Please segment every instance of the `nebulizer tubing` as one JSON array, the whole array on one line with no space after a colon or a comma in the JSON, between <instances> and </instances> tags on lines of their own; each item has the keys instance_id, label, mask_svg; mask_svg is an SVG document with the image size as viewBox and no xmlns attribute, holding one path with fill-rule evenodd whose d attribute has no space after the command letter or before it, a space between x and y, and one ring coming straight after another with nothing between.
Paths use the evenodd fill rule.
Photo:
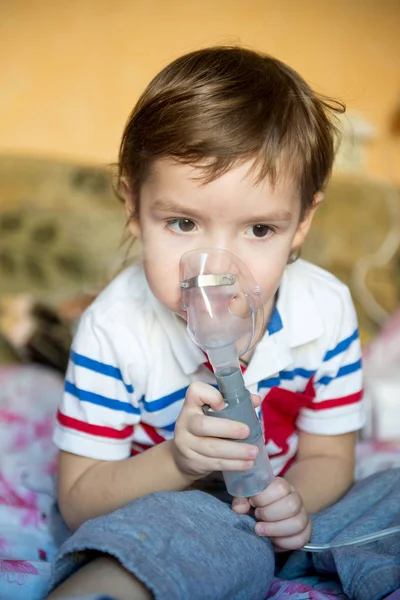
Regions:
<instances>
[{"instance_id":1,"label":"nebulizer tubing","mask_svg":"<svg viewBox=\"0 0 400 600\"><path fill-rule=\"evenodd\" d=\"M381 530L368 534L351 539L336 542L332 542L321 544L308 543L299 550L317 553L332 549L351 546L358 546L365 545L389 536L400 533L400 525Z\"/></svg>"},{"instance_id":2,"label":"nebulizer tubing","mask_svg":"<svg viewBox=\"0 0 400 600\"><path fill-rule=\"evenodd\" d=\"M188 252L181 259L181 275L182 305L187 314L187 329L191 337L207 355L214 372L218 387L225 402L225 408L214 412L208 405L203 407L204 413L217 418L225 418L247 424L251 434L245 439L236 441L257 446L259 452L251 469L241 471L224 471L223 475L228 493L237 497L250 497L264 490L274 477L265 444L262 428L254 408L250 393L245 386L238 358L248 352L255 340L258 332L263 330L261 321L263 313L262 290L257 286L245 265L235 256L224 250L202 249Z\"/></svg>"}]
</instances>

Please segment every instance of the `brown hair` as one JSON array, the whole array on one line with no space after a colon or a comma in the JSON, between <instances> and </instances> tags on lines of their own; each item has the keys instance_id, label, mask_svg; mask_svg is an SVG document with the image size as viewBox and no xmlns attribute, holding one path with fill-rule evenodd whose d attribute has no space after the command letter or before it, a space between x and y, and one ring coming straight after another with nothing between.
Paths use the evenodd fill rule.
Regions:
<instances>
[{"instance_id":1,"label":"brown hair","mask_svg":"<svg viewBox=\"0 0 400 600\"><path fill-rule=\"evenodd\" d=\"M135 199L137 212L140 199L140 189L154 160L166 156L182 163L197 165L203 170L204 181L211 181L239 162L252 160L257 182L268 176L273 183L280 173L290 174L298 182L302 204L301 217L312 207L314 194L323 188L331 172L338 128L334 113L345 112L344 104L317 95L294 70L273 57L243 48L223 46L204 49L187 54L173 61L154 78L141 96L129 118L123 134L119 155L119 184L124 176Z\"/></svg>"}]
</instances>

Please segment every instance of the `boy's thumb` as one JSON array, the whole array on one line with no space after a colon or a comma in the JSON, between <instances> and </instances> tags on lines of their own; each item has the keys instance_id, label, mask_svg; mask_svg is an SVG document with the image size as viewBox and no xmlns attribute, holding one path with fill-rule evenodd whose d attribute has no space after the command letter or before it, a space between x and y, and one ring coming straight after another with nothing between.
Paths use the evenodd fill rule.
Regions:
<instances>
[{"instance_id":1,"label":"boy's thumb","mask_svg":"<svg viewBox=\"0 0 400 600\"><path fill-rule=\"evenodd\" d=\"M195 382L189 386L186 396L187 401L202 408L205 405L209 406L212 410L217 411L222 409L225 407L225 403L219 390L208 384L201 382Z\"/></svg>"}]
</instances>

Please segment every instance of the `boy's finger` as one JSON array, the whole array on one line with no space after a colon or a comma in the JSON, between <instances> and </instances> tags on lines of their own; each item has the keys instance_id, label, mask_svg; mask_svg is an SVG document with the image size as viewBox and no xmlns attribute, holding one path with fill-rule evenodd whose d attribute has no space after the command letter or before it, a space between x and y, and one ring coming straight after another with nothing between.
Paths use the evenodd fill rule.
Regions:
<instances>
[{"instance_id":1,"label":"boy's finger","mask_svg":"<svg viewBox=\"0 0 400 600\"><path fill-rule=\"evenodd\" d=\"M253 445L240 443L233 441L212 437L205 438L193 436L190 449L205 457L227 459L237 459L250 461L254 461L254 460L258 454L258 448Z\"/></svg>"},{"instance_id":2,"label":"boy's finger","mask_svg":"<svg viewBox=\"0 0 400 600\"><path fill-rule=\"evenodd\" d=\"M193 414L188 421L188 431L193 435L199 437L206 437L221 438L235 440L246 439L250 433L249 427L245 424L227 419L214 417L210 415L197 414Z\"/></svg>"},{"instance_id":3,"label":"boy's finger","mask_svg":"<svg viewBox=\"0 0 400 600\"><path fill-rule=\"evenodd\" d=\"M232 510L237 513L242 514L247 514L251 508L249 502L247 498L239 497L234 497L232 503Z\"/></svg>"},{"instance_id":4,"label":"boy's finger","mask_svg":"<svg viewBox=\"0 0 400 600\"><path fill-rule=\"evenodd\" d=\"M306 530L309 524L309 519L305 511L303 511L294 517L275 522L260 521L255 524L255 532L260 535L264 535L270 537L289 537L301 534L302 532Z\"/></svg>"},{"instance_id":5,"label":"boy's finger","mask_svg":"<svg viewBox=\"0 0 400 600\"><path fill-rule=\"evenodd\" d=\"M256 394L251 394L252 401L255 408L259 407L261 405L261 401L262 401L260 396Z\"/></svg>"},{"instance_id":6,"label":"boy's finger","mask_svg":"<svg viewBox=\"0 0 400 600\"><path fill-rule=\"evenodd\" d=\"M264 507L268 505L278 501L287 496L293 491L293 487L285 480L283 478L277 477L261 492L257 495L253 496L249 499L251 506L255 508L260 507Z\"/></svg>"},{"instance_id":7,"label":"boy's finger","mask_svg":"<svg viewBox=\"0 0 400 600\"><path fill-rule=\"evenodd\" d=\"M303 506L302 500L299 494L295 492L292 492L285 497L271 504L258 507L255 512L255 516L259 520L271 522L277 522L291 518L301 513Z\"/></svg>"},{"instance_id":8,"label":"boy's finger","mask_svg":"<svg viewBox=\"0 0 400 600\"><path fill-rule=\"evenodd\" d=\"M220 410L224 408L225 404L221 394L217 389L210 385L202 382L195 382L188 387L185 400L186 404L201 409L204 405L208 405L214 410Z\"/></svg>"},{"instance_id":9,"label":"boy's finger","mask_svg":"<svg viewBox=\"0 0 400 600\"><path fill-rule=\"evenodd\" d=\"M274 548L276 552L284 552L301 548L310 541L311 537L312 527L311 521L304 531L296 535L292 536L275 538L271 538Z\"/></svg>"}]
</instances>

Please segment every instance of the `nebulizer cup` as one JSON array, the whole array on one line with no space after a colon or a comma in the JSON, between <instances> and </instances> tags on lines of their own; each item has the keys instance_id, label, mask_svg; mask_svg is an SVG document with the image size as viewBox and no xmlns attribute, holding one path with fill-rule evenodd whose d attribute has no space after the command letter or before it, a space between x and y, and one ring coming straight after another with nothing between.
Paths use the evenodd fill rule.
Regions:
<instances>
[{"instance_id":1,"label":"nebulizer cup","mask_svg":"<svg viewBox=\"0 0 400 600\"><path fill-rule=\"evenodd\" d=\"M259 451L252 468L244 471L227 471L223 473L227 490L232 496L243 497L250 497L265 489L274 476L265 446L263 431L252 402L250 394L245 385L239 362L239 357L245 355L254 345L263 333L263 291L255 282L247 267L235 256L228 251L215 249L201 249L191 251L183 255L180 265L180 272L182 295L182 306L187 314L187 329L190 336L207 355L213 369L219 389L225 402L224 409L216 411L205 405L204 410L205 414L219 418L226 418L247 424L251 430L247 439L237 441L257 446Z\"/></svg>"}]
</instances>

